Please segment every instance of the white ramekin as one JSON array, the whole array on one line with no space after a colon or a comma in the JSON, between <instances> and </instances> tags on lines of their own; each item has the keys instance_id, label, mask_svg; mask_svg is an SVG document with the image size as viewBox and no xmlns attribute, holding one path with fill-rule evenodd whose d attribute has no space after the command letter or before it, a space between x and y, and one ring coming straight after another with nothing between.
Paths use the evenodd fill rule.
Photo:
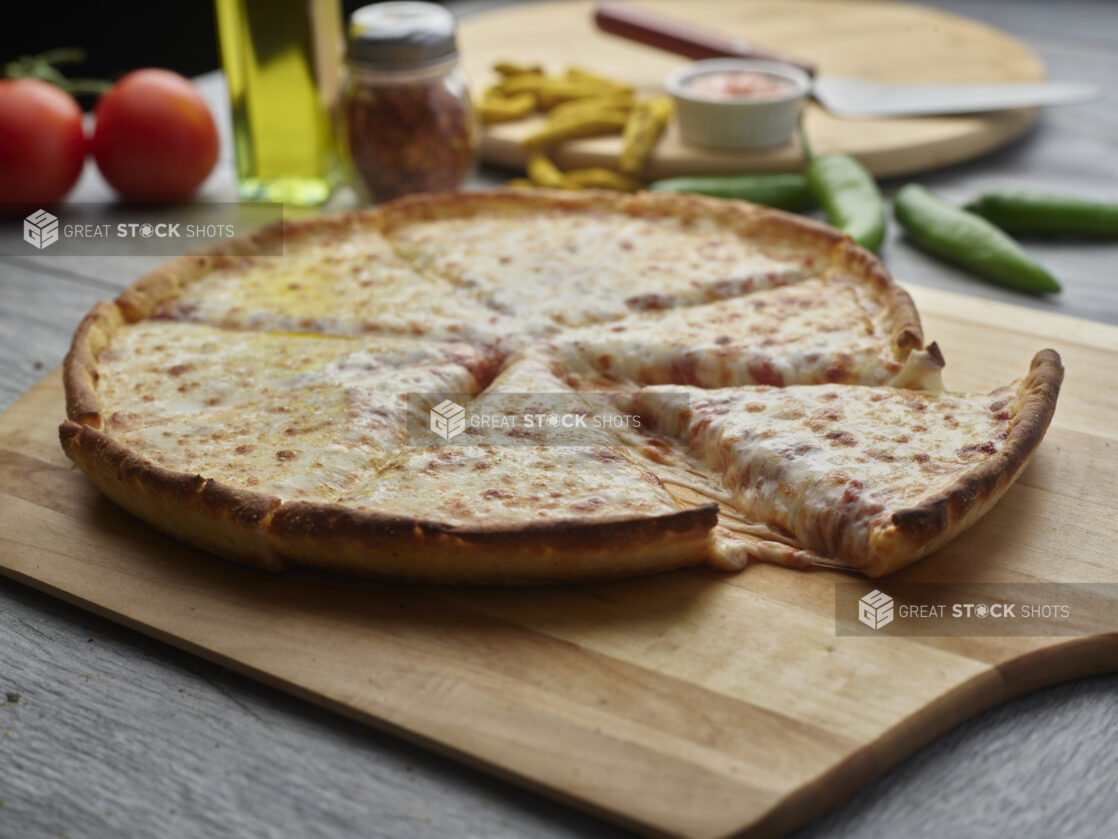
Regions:
<instances>
[{"instance_id":1,"label":"white ramekin","mask_svg":"<svg viewBox=\"0 0 1118 839\"><path fill-rule=\"evenodd\" d=\"M798 68L782 63L750 59L718 58L693 62L673 72L666 80L666 88L675 100L681 134L686 142L707 147L725 149L760 149L778 147L790 142L797 124L803 102L811 88L811 78ZM787 94L777 98L764 99L719 100L706 99L687 90L687 82L698 75L723 71L751 71L777 76L790 82L792 86Z\"/></svg>"}]
</instances>

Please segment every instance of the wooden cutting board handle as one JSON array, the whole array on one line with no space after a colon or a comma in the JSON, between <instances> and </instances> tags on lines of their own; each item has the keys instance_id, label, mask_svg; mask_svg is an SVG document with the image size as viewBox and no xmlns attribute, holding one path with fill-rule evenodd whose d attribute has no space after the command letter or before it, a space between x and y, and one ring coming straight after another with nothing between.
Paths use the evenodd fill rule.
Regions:
<instances>
[{"instance_id":1,"label":"wooden cutting board handle","mask_svg":"<svg viewBox=\"0 0 1118 839\"><path fill-rule=\"evenodd\" d=\"M608 33L693 59L725 57L747 58L780 62L794 66L813 76L816 72L813 65L787 55L760 49L744 41L726 37L700 27L693 26L618 2L602 2L595 7L594 19L598 28Z\"/></svg>"}]
</instances>

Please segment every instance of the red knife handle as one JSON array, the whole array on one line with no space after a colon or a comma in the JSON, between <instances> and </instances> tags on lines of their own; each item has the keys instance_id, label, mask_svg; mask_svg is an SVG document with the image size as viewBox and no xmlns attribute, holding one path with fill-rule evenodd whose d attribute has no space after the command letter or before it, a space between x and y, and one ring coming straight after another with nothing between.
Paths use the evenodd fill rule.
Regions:
<instances>
[{"instance_id":1,"label":"red knife handle","mask_svg":"<svg viewBox=\"0 0 1118 839\"><path fill-rule=\"evenodd\" d=\"M597 5L594 17L596 24L602 31L693 59L724 57L751 58L785 63L796 67L811 75L815 74L814 66L793 57L756 48L751 44L636 8L626 3L602 2Z\"/></svg>"}]
</instances>

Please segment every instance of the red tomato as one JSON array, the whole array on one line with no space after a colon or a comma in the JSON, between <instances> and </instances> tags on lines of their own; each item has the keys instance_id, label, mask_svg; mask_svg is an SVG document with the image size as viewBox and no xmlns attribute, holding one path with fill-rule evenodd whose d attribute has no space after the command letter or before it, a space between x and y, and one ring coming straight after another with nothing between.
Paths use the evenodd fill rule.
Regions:
<instances>
[{"instance_id":1,"label":"red tomato","mask_svg":"<svg viewBox=\"0 0 1118 839\"><path fill-rule=\"evenodd\" d=\"M21 205L48 205L58 201L72 188L82 171L86 146L82 123L82 110L73 97L55 85L36 79L0 80L0 203Z\"/></svg>"},{"instance_id":2,"label":"red tomato","mask_svg":"<svg viewBox=\"0 0 1118 839\"><path fill-rule=\"evenodd\" d=\"M173 201L186 198L202 183L214 167L218 154L218 136L213 118L196 85L178 74L163 69L142 69L127 74L100 98L95 111L96 120L91 145L92 153L101 172L112 187L127 198L140 201Z\"/></svg>"}]
</instances>

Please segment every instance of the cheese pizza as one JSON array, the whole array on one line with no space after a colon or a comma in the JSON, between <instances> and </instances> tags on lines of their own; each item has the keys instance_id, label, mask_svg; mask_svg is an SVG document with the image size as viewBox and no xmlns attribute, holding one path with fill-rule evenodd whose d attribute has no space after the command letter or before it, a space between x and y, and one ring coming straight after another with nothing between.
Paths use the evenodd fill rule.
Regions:
<instances>
[{"instance_id":1,"label":"cheese pizza","mask_svg":"<svg viewBox=\"0 0 1118 839\"><path fill-rule=\"evenodd\" d=\"M984 394L946 394L939 379L944 356L925 340L913 302L873 257L825 225L753 205L688 196L494 192L408 198L376 210L281 225L172 261L93 310L79 327L64 369L68 418L59 431L65 453L103 492L122 507L183 541L236 561L274 570L293 564L412 582L490 584L555 582L623 577L702 563L729 570L759 561L849 568L877 577L926 556L975 522L1007 489L1035 452L1054 410L1063 369L1053 350L1040 351L1020 381ZM460 422L453 432L424 422L446 406ZM581 432L565 436L546 423L560 414Z\"/></svg>"}]
</instances>

